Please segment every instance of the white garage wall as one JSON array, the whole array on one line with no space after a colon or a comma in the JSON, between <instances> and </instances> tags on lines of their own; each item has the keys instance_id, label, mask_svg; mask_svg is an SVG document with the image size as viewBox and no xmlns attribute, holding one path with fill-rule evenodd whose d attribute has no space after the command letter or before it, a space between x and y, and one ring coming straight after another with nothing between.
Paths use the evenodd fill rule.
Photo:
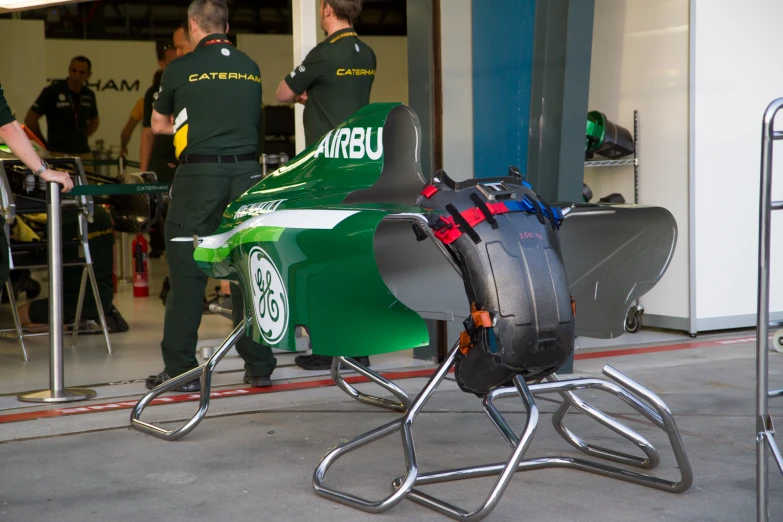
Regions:
<instances>
[{"instance_id":1,"label":"white garage wall","mask_svg":"<svg viewBox=\"0 0 783 522\"><path fill-rule=\"evenodd\" d=\"M641 204L665 207L672 213L678 225L678 240L673 260L666 274L653 290L640 300L645 307L645 325L660 323L670 327L687 329L689 315L689 188L688 123L689 53L689 0L596 0L589 102L589 110L603 111L609 120L633 131L633 110L639 110L640 126L640 169L639 196ZM633 168L628 166L585 170L585 180L594 193L594 201L613 192L620 192L628 202L633 202Z\"/></svg>"},{"instance_id":2,"label":"white garage wall","mask_svg":"<svg viewBox=\"0 0 783 522\"><path fill-rule=\"evenodd\" d=\"M441 9L441 45L443 136L443 167L452 179L460 181L474 177L473 166L474 161L473 136L472 41L471 35L472 23L472 0L449 0L447 9Z\"/></svg>"},{"instance_id":3,"label":"white garage wall","mask_svg":"<svg viewBox=\"0 0 783 522\"><path fill-rule=\"evenodd\" d=\"M30 89L30 85L43 85L46 77L45 72L41 66L45 59L44 34L44 22L39 20L33 21L12 20L2 19L0 23L0 47L3 51L3 66L0 72L0 82L3 87L5 96L17 119L23 123L27 111L34 101L37 93Z\"/></svg>"},{"instance_id":4,"label":"white garage wall","mask_svg":"<svg viewBox=\"0 0 783 522\"><path fill-rule=\"evenodd\" d=\"M377 68L371 96L371 102L398 102L407 103L408 97L407 50L407 37L377 37L360 37L376 52ZM263 89L263 104L268 105L276 105L275 94L278 84L294 68L293 55L293 40L291 35L261 35L239 34L237 42L238 48L256 61L260 66Z\"/></svg>"},{"instance_id":5,"label":"white garage wall","mask_svg":"<svg viewBox=\"0 0 783 522\"><path fill-rule=\"evenodd\" d=\"M694 135L696 258L696 303L699 330L755 325L757 286L758 220L761 123L765 109L772 100L783 96L783 70L780 50L776 40L783 17L783 3L778 0L692 0L694 7L695 122ZM783 308L783 214L773 213L773 238L771 272L771 310L781 317ZM774 174L773 199L783 199L783 147L777 144L778 164Z\"/></svg>"}]
</instances>

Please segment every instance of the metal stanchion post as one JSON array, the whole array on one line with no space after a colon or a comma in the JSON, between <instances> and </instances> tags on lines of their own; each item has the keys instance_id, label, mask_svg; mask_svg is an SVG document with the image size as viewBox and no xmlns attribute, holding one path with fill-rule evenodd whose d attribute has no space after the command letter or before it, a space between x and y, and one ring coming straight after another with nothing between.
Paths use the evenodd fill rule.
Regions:
<instances>
[{"instance_id":1,"label":"metal stanchion post","mask_svg":"<svg viewBox=\"0 0 783 522\"><path fill-rule=\"evenodd\" d=\"M773 148L775 140L783 140L783 133L774 131L775 116L783 107L783 97L773 101L768 107L764 115L762 136L760 191L759 247L757 308L756 369L757 388L756 393L756 422L757 436L756 440L757 460L756 474L757 500L757 522L765 522L769 521L768 503L769 491L768 462L770 448L781 470L783 466L774 435L775 431L769 411L768 399L770 394L768 358L769 342L770 255L771 239L771 212L775 210L783 210L783 201L772 201Z\"/></svg>"},{"instance_id":2,"label":"metal stanchion post","mask_svg":"<svg viewBox=\"0 0 783 522\"><path fill-rule=\"evenodd\" d=\"M62 239L61 218L60 185L51 181L47 187L47 229L49 245L48 256L49 284L50 362L50 389L46 390L23 393L18 396L19 401L32 402L68 402L89 399L96 395L95 391L82 388L64 388L63 358L63 306L62 283Z\"/></svg>"}]
</instances>

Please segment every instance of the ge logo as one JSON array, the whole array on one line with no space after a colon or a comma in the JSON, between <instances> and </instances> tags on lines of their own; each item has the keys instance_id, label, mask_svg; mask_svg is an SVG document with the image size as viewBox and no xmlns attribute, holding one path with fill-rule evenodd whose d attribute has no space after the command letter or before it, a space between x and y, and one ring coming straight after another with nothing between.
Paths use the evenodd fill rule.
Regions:
<instances>
[{"instance_id":1,"label":"ge logo","mask_svg":"<svg viewBox=\"0 0 783 522\"><path fill-rule=\"evenodd\" d=\"M261 336L265 342L271 345L277 344L283 337L287 330L289 318L289 305L285 286L278 270L267 253L259 247L253 247L250 252L248 265L255 319Z\"/></svg>"}]
</instances>

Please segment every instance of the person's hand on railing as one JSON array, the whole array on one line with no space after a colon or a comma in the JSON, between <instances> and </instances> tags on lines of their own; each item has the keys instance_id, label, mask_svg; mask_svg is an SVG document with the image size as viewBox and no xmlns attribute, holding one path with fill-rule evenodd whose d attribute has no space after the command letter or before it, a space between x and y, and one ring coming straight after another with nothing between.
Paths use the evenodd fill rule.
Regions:
<instances>
[{"instance_id":1,"label":"person's hand on railing","mask_svg":"<svg viewBox=\"0 0 783 522\"><path fill-rule=\"evenodd\" d=\"M73 182L70 175L64 172L48 169L39 176L47 182L55 182L61 184L63 188L62 191L64 193L68 193L73 187Z\"/></svg>"}]
</instances>

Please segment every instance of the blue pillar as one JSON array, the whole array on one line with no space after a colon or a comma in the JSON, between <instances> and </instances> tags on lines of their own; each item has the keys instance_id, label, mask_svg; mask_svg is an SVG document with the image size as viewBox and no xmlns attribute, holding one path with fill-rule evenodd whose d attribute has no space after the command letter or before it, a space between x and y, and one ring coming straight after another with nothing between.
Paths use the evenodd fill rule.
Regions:
<instances>
[{"instance_id":1,"label":"blue pillar","mask_svg":"<svg viewBox=\"0 0 783 522\"><path fill-rule=\"evenodd\" d=\"M527 164L536 9L536 0L484 0L472 2L472 39L474 138L474 177L494 177L507 175L509 165L516 165L524 174Z\"/></svg>"}]
</instances>

